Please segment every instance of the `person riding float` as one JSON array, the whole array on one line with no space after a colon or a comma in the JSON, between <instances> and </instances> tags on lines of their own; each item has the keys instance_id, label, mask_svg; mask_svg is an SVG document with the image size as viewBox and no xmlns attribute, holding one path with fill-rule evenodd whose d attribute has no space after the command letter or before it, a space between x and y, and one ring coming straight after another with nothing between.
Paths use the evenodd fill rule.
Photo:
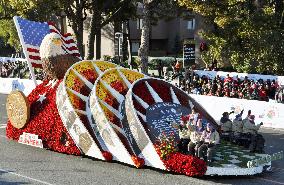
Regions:
<instances>
[{"instance_id":1,"label":"person riding float","mask_svg":"<svg viewBox=\"0 0 284 185\"><path fill-rule=\"evenodd\" d=\"M235 119L233 120L232 129L231 142L236 144L241 145L243 144L243 138L242 140L243 134L243 126L242 115L244 110L243 110L239 113L241 114L236 115Z\"/></svg>"},{"instance_id":2,"label":"person riding float","mask_svg":"<svg viewBox=\"0 0 284 185\"><path fill-rule=\"evenodd\" d=\"M212 159L213 153L214 153L216 149L216 145L219 144L220 140L220 138L219 134L216 130L211 123L207 123L206 130L204 130L201 137L201 141L203 141L203 143L198 149L198 150L197 154L199 158L203 158L206 161L210 163L211 161L212 163Z\"/></svg>"},{"instance_id":3,"label":"person riding float","mask_svg":"<svg viewBox=\"0 0 284 185\"><path fill-rule=\"evenodd\" d=\"M187 116L183 116L182 115L180 124L173 123L172 126L173 127L177 129L178 129L179 135L180 140L179 141L177 145L178 149L178 151L184 154L186 154L188 153L187 149L188 149L187 147L190 141L190 135L192 130L192 126L190 122L189 121L189 117Z\"/></svg>"},{"instance_id":4,"label":"person riding float","mask_svg":"<svg viewBox=\"0 0 284 185\"><path fill-rule=\"evenodd\" d=\"M197 151L198 149L203 143L201 139L202 134L204 130L204 128L202 126L202 120L200 119L198 119L197 123L190 135L190 140L191 140L188 145L188 149L189 155L197 155Z\"/></svg>"},{"instance_id":5,"label":"person riding float","mask_svg":"<svg viewBox=\"0 0 284 185\"><path fill-rule=\"evenodd\" d=\"M230 141L232 129L232 122L229 118L229 115L235 112L233 111L229 113L227 112L225 112L221 115L223 115L221 118L220 122L221 126L221 139L223 139L227 141Z\"/></svg>"},{"instance_id":6,"label":"person riding float","mask_svg":"<svg viewBox=\"0 0 284 185\"><path fill-rule=\"evenodd\" d=\"M254 118L255 120L255 116L254 115L250 115L247 120L244 121L243 130L243 132L247 138L249 142L246 143L249 143L245 146L249 148L250 152L263 152L264 146L265 141L262 135L258 134L258 132L259 128L263 125L262 121L259 125L255 125Z\"/></svg>"}]
</instances>

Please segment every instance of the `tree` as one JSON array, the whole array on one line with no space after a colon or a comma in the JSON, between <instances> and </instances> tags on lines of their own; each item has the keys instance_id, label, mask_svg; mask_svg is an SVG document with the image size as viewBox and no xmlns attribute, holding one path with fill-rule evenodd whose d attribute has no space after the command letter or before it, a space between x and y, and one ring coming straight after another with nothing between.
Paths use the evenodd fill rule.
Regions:
<instances>
[{"instance_id":1,"label":"tree","mask_svg":"<svg viewBox=\"0 0 284 185\"><path fill-rule=\"evenodd\" d=\"M85 19L86 21L87 16L87 12L89 9L91 5L88 0L57 0L58 4L59 7L61 11L63 11L65 12L68 19L69 26L71 27L74 32L77 41L77 45L82 57L84 55L83 48L83 41L84 23Z\"/></svg>"},{"instance_id":2,"label":"tree","mask_svg":"<svg viewBox=\"0 0 284 185\"><path fill-rule=\"evenodd\" d=\"M143 6L142 19L142 27L141 40L141 44L138 51L138 55L141 61L141 65L142 73L147 74L148 74L148 60L149 50L150 32L151 24L155 23L158 20L162 18L169 19L178 16L179 10L180 10L176 3L176 1L172 0L144 0L141 2Z\"/></svg>"},{"instance_id":3,"label":"tree","mask_svg":"<svg viewBox=\"0 0 284 185\"><path fill-rule=\"evenodd\" d=\"M103 27L112 22L121 22L132 17L135 13L136 12L136 8L134 4L133 4L131 0L123 0L119 1L115 0L92 0L91 3L91 13L92 11L91 17L90 30L88 38L88 42L89 44L87 58L89 59L93 59L94 55L94 42L96 39L96 59L100 59L101 57L101 31Z\"/></svg>"},{"instance_id":4,"label":"tree","mask_svg":"<svg viewBox=\"0 0 284 185\"><path fill-rule=\"evenodd\" d=\"M21 51L20 41L19 43L19 41L17 32L14 25L14 22L10 20L0 20L0 37L3 39L4 43L9 44L7 45L13 46L16 51Z\"/></svg>"},{"instance_id":5,"label":"tree","mask_svg":"<svg viewBox=\"0 0 284 185\"><path fill-rule=\"evenodd\" d=\"M206 63L211 62L210 60L217 60L218 62L223 64L229 62L238 72L264 72L268 70L278 74L284 74L284 67L283 63L284 53L284 43L282 42L284 38L283 17L284 14L283 9L284 9L283 0L265 1L267 0L234 0L212 1L206 0L202 1L194 0L179 0L180 5L184 6L193 11L202 15L207 23L212 28L205 30L200 34L209 42L208 51L201 54Z\"/></svg>"},{"instance_id":6,"label":"tree","mask_svg":"<svg viewBox=\"0 0 284 185\"><path fill-rule=\"evenodd\" d=\"M8 20L12 22L13 16L18 15L31 20L36 21L49 21L55 16L60 17L62 12L65 12L69 21L69 24L73 30L76 38L78 47L81 54L83 54L83 23L87 16L86 12L89 7L88 1L84 0L40 0L42 1L36 0L0 0L0 19L3 20L3 19ZM15 25L9 24L13 27ZM8 30L13 30L9 28Z\"/></svg>"}]
</instances>

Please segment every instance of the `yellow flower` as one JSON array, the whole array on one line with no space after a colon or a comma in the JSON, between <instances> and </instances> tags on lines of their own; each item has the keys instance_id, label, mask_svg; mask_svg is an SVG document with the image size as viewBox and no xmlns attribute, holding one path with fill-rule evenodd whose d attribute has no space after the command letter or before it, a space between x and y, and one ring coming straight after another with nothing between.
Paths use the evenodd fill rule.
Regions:
<instances>
[{"instance_id":1,"label":"yellow flower","mask_svg":"<svg viewBox=\"0 0 284 185\"><path fill-rule=\"evenodd\" d=\"M75 70L79 73L80 73L89 69L93 70L94 72L95 70L93 66L91 61L83 61L78 63L72 68Z\"/></svg>"}]
</instances>

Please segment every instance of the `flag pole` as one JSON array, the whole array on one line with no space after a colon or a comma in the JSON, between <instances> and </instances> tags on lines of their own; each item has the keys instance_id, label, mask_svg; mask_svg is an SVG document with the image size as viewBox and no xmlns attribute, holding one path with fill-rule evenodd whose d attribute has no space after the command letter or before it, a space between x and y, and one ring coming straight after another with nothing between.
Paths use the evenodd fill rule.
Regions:
<instances>
[{"instance_id":1,"label":"flag pole","mask_svg":"<svg viewBox=\"0 0 284 185\"><path fill-rule=\"evenodd\" d=\"M37 83L34 72L31 62L28 55L26 46L24 42L23 36L19 25L18 22L17 17L19 16L14 16L13 19L17 30L21 45L22 45L23 51L25 55L27 61L31 76L35 86L37 86Z\"/></svg>"}]
</instances>

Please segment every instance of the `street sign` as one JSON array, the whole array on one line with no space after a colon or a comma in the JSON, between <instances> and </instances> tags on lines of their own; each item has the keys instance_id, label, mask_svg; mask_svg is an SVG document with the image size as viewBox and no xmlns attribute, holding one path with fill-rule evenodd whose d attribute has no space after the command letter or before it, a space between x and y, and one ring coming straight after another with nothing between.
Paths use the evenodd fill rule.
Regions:
<instances>
[{"instance_id":1,"label":"street sign","mask_svg":"<svg viewBox=\"0 0 284 185\"><path fill-rule=\"evenodd\" d=\"M195 64L195 42L192 38L192 40L185 40L183 46L183 65L184 67L188 67Z\"/></svg>"}]
</instances>

